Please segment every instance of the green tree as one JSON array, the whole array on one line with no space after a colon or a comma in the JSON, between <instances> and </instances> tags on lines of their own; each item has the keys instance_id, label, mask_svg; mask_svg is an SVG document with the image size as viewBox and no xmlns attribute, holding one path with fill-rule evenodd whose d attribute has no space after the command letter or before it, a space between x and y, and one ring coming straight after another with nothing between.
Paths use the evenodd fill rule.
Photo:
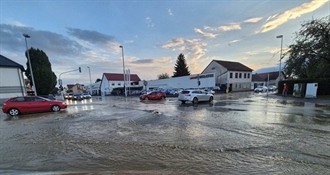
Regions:
<instances>
[{"instance_id":1,"label":"green tree","mask_svg":"<svg viewBox=\"0 0 330 175\"><path fill-rule=\"evenodd\" d=\"M169 78L169 74L167 73L163 73L158 75L158 79L164 79Z\"/></svg>"},{"instance_id":2,"label":"green tree","mask_svg":"<svg viewBox=\"0 0 330 175\"><path fill-rule=\"evenodd\" d=\"M296 33L295 43L289 46L289 51L285 54L289 55L289 57L284 68L285 74L292 77L303 78L323 78L330 77L330 22L330 16L320 19L316 20L311 20L306 22L301 25L302 27L299 32Z\"/></svg>"},{"instance_id":3,"label":"green tree","mask_svg":"<svg viewBox=\"0 0 330 175\"><path fill-rule=\"evenodd\" d=\"M100 78L97 78L95 82L96 83L102 81Z\"/></svg>"},{"instance_id":4,"label":"green tree","mask_svg":"<svg viewBox=\"0 0 330 175\"><path fill-rule=\"evenodd\" d=\"M56 78L57 80L56 74L52 71L51 67L51 63L50 63L47 55L42 50L36 49L35 49L31 47L28 51L29 51L29 54L33 72L35 84L37 89L36 90L39 96L40 95L48 95L54 88L57 83ZM27 69L25 73L26 77L30 80L31 85L33 86L32 78L31 77L29 63L27 59ZM27 51L25 54L27 58Z\"/></svg>"},{"instance_id":5,"label":"green tree","mask_svg":"<svg viewBox=\"0 0 330 175\"><path fill-rule=\"evenodd\" d=\"M172 77L177 77L190 75L190 71L188 69L184 55L181 52L177 58L177 60L174 68L175 72L174 72Z\"/></svg>"}]
</instances>

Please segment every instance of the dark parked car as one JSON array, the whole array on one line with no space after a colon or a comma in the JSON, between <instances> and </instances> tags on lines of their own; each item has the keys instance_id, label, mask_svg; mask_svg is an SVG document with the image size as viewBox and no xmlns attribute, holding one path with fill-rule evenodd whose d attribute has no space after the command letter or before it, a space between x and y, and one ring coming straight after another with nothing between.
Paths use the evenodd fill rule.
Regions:
<instances>
[{"instance_id":1,"label":"dark parked car","mask_svg":"<svg viewBox=\"0 0 330 175\"><path fill-rule=\"evenodd\" d=\"M20 97L14 97L7 100L3 103L2 112L7 113L12 116L15 116L21 113L31 113L48 111L52 111L56 112L61 110L59 109L63 109L67 108L67 104L64 102L59 101L55 100L49 100L49 99L37 96L24 96Z\"/></svg>"},{"instance_id":2,"label":"dark parked car","mask_svg":"<svg viewBox=\"0 0 330 175\"><path fill-rule=\"evenodd\" d=\"M81 94L74 94L72 98L72 100L83 100L84 98L85 97Z\"/></svg>"},{"instance_id":3,"label":"dark parked car","mask_svg":"<svg viewBox=\"0 0 330 175\"><path fill-rule=\"evenodd\" d=\"M150 92L146 94L144 94L140 96L140 100L161 100L166 98L166 94L162 91L154 91Z\"/></svg>"},{"instance_id":4,"label":"dark parked car","mask_svg":"<svg viewBox=\"0 0 330 175\"><path fill-rule=\"evenodd\" d=\"M72 99L73 97L73 93L68 93L66 94L65 94L64 98L67 99Z\"/></svg>"}]
</instances>

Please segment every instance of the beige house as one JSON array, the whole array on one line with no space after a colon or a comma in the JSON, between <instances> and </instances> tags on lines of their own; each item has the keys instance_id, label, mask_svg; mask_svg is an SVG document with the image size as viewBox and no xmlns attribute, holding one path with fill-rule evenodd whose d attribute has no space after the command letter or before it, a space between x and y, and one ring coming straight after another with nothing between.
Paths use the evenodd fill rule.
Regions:
<instances>
[{"instance_id":1,"label":"beige house","mask_svg":"<svg viewBox=\"0 0 330 175\"><path fill-rule=\"evenodd\" d=\"M221 91L227 88L231 91L244 91L253 89L252 84L252 69L238 62L225 61L221 60L212 60L210 64L202 71L202 74L210 73L214 73L215 74L215 78L216 86L220 87Z\"/></svg>"}]
</instances>

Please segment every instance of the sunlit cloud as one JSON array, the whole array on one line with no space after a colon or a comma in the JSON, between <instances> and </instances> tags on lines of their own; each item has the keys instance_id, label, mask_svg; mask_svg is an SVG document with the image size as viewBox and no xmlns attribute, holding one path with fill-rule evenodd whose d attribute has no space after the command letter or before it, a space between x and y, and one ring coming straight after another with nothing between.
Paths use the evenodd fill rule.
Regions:
<instances>
[{"instance_id":1,"label":"sunlit cloud","mask_svg":"<svg viewBox=\"0 0 330 175\"><path fill-rule=\"evenodd\" d=\"M200 34L205 37L212 38L214 38L218 35L216 34L203 32L201 29L195 28L194 30L195 32Z\"/></svg>"},{"instance_id":2,"label":"sunlit cloud","mask_svg":"<svg viewBox=\"0 0 330 175\"><path fill-rule=\"evenodd\" d=\"M256 23L263 19L262 17L257 17L255 18L251 18L244 21L246 23Z\"/></svg>"},{"instance_id":3,"label":"sunlit cloud","mask_svg":"<svg viewBox=\"0 0 330 175\"><path fill-rule=\"evenodd\" d=\"M303 4L299 6L289 10L275 17L262 26L262 30L261 31L262 33L267 32L274 29L290 20L296 19L297 18L304 14L311 12L319 8L328 2L330 1L322 0L313 0L313 1L306 3Z\"/></svg>"},{"instance_id":4,"label":"sunlit cloud","mask_svg":"<svg viewBox=\"0 0 330 175\"><path fill-rule=\"evenodd\" d=\"M183 53L188 63L187 63L192 73L195 72L199 73L201 70L200 60L206 53L207 49L205 49L206 43L201 42L201 40L197 39L191 39L178 38L168 41L165 45L164 43L161 47L166 49L170 49L173 51L179 51Z\"/></svg>"},{"instance_id":5,"label":"sunlit cloud","mask_svg":"<svg viewBox=\"0 0 330 175\"><path fill-rule=\"evenodd\" d=\"M220 26L217 28L218 30L223 31L240 30L241 29L240 25L236 23L231 23L230 25Z\"/></svg>"},{"instance_id":6,"label":"sunlit cloud","mask_svg":"<svg viewBox=\"0 0 330 175\"><path fill-rule=\"evenodd\" d=\"M225 25L217 27L204 26L205 31L206 30L215 31L225 31L223 32L234 30L240 30L241 28L240 24L236 23L232 23L228 25Z\"/></svg>"}]
</instances>

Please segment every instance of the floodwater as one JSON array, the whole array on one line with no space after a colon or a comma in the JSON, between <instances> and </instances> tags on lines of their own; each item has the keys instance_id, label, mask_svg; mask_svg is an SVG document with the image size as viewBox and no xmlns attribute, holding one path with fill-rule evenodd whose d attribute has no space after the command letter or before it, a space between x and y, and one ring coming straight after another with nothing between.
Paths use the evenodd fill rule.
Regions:
<instances>
[{"instance_id":1,"label":"floodwater","mask_svg":"<svg viewBox=\"0 0 330 175\"><path fill-rule=\"evenodd\" d=\"M140 102L137 97L98 97L80 102L68 101L69 108L57 113L52 112L23 115L13 118L0 114L0 174L145 174L203 174L207 175L212 174L328 174L330 170L330 106L308 102L296 102L287 100L283 98L268 98L263 94L243 93L229 94L216 95L215 99L213 104L201 103L197 105L187 104L183 105L174 98L168 98L163 101L156 101Z\"/></svg>"}]
</instances>

